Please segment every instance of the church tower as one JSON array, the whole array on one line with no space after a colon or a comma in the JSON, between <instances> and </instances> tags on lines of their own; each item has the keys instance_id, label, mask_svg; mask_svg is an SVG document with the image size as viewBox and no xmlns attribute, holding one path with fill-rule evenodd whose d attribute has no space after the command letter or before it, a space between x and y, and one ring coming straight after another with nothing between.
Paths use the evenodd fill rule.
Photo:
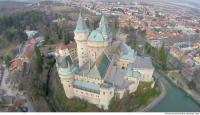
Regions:
<instances>
[{"instance_id":1,"label":"church tower","mask_svg":"<svg viewBox=\"0 0 200 115\"><path fill-rule=\"evenodd\" d=\"M75 31L74 29L75 38L74 38L77 44L77 51L79 64L79 68L83 66L88 60L87 47L87 41L89 34L89 29L88 29L84 20L80 11L78 22L77 23Z\"/></svg>"}]
</instances>

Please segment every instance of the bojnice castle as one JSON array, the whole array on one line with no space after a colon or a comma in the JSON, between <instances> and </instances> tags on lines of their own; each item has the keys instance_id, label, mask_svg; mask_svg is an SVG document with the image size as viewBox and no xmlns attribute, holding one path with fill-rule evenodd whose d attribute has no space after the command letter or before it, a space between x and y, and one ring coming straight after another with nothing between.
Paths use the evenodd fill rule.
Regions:
<instances>
[{"instance_id":1,"label":"bojnice castle","mask_svg":"<svg viewBox=\"0 0 200 115\"><path fill-rule=\"evenodd\" d=\"M154 71L154 67L152 66L152 62L150 57L145 57L137 56L137 52L130 48L124 41L112 39L112 33L108 26L108 22L105 16L102 16L98 27L94 30L90 31L87 27L83 17L80 12L78 21L76 27L74 31L76 44L72 43L67 45L62 44L57 47L55 53L57 70L67 98L79 98L88 101L88 102L96 105L100 108L104 109L108 109L109 104L114 95L118 95L121 99L125 92L132 93L136 91L140 81L145 82L152 82L153 80L152 76Z\"/></svg>"}]
</instances>

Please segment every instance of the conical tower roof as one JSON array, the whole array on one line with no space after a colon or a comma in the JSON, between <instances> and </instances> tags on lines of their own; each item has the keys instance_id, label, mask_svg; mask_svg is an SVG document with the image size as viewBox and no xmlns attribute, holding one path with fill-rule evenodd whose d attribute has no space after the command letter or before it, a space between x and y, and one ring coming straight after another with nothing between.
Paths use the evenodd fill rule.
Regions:
<instances>
[{"instance_id":1,"label":"conical tower roof","mask_svg":"<svg viewBox=\"0 0 200 115\"><path fill-rule=\"evenodd\" d=\"M108 29L108 22L105 16L103 15L101 18L99 25L99 27L101 30L106 29Z\"/></svg>"},{"instance_id":2,"label":"conical tower roof","mask_svg":"<svg viewBox=\"0 0 200 115\"><path fill-rule=\"evenodd\" d=\"M82 13L80 12L78 21L77 22L76 28L75 28L74 32L76 33L89 32L89 29L88 29L84 20L82 16Z\"/></svg>"},{"instance_id":3,"label":"conical tower roof","mask_svg":"<svg viewBox=\"0 0 200 115\"><path fill-rule=\"evenodd\" d=\"M101 18L99 25L99 29L104 37L107 38L111 36L111 34L108 24L108 22L105 16L103 15Z\"/></svg>"}]
</instances>

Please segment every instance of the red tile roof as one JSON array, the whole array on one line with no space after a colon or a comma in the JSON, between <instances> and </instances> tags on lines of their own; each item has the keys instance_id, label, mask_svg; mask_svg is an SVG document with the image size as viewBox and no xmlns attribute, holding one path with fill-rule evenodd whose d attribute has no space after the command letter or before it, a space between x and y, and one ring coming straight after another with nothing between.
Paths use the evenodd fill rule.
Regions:
<instances>
[{"instance_id":1,"label":"red tile roof","mask_svg":"<svg viewBox=\"0 0 200 115\"><path fill-rule=\"evenodd\" d=\"M13 70L18 69L22 67L23 63L21 60L16 60L12 62L10 66L10 70Z\"/></svg>"},{"instance_id":2,"label":"red tile roof","mask_svg":"<svg viewBox=\"0 0 200 115\"><path fill-rule=\"evenodd\" d=\"M66 44L62 43L56 48L62 50L62 49L66 49L77 48L76 44L74 43L69 44L65 45Z\"/></svg>"}]
</instances>

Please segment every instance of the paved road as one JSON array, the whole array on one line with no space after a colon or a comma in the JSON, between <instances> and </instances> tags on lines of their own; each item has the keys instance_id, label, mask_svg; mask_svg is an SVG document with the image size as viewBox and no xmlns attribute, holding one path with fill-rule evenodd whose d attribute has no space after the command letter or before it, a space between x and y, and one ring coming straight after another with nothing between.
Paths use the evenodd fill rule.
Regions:
<instances>
[{"instance_id":1,"label":"paved road","mask_svg":"<svg viewBox=\"0 0 200 115\"><path fill-rule=\"evenodd\" d=\"M13 96L16 96L16 92L14 91L10 88L9 87L7 83L6 82L9 76L9 71L7 67L6 69L5 67L4 72L2 79L3 77L2 82L2 83L0 87L0 88L5 90L6 92L5 96L6 95ZM27 95L23 95L23 97L27 100L27 104L29 111L30 112L34 112L34 110L30 101Z\"/></svg>"}]
</instances>

